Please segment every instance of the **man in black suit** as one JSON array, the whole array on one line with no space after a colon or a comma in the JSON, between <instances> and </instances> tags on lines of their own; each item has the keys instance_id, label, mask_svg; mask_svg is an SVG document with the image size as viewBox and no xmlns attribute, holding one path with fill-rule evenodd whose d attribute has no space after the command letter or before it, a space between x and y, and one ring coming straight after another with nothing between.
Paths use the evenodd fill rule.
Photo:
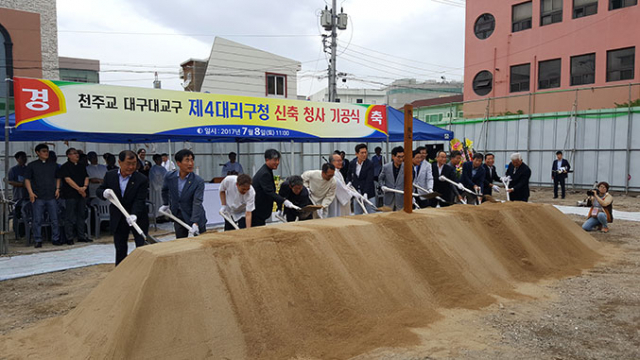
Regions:
<instances>
[{"instance_id":1,"label":"man in black suit","mask_svg":"<svg viewBox=\"0 0 640 360\"><path fill-rule=\"evenodd\" d=\"M568 176L568 173L571 168L569 162L565 159L563 159L563 155L562 151L556 151L557 160L554 160L552 167L552 177L554 184L554 199L558 199L558 183L561 187L562 200L565 198L565 182Z\"/></svg>"},{"instance_id":2,"label":"man in black suit","mask_svg":"<svg viewBox=\"0 0 640 360\"><path fill-rule=\"evenodd\" d=\"M434 184L433 185L433 190L441 195L440 197L448 203L443 203L436 199L431 199L430 205L437 208L438 202L442 208L443 207L448 206L454 202L454 198L457 193L452 184L446 181L441 181L439 176L443 176L453 181L456 181L455 171L451 166L447 164L447 157L446 152L441 150L437 153L435 162L431 164Z\"/></svg>"},{"instance_id":3,"label":"man in black suit","mask_svg":"<svg viewBox=\"0 0 640 360\"><path fill-rule=\"evenodd\" d=\"M483 165L484 156L480 153L475 153L472 161L468 161L463 164L463 170L461 180L465 188L477 193L482 193L485 177L485 171ZM481 201L481 195L479 200L473 195L466 192L465 194L468 203L475 203L475 201Z\"/></svg>"},{"instance_id":4,"label":"man in black suit","mask_svg":"<svg viewBox=\"0 0 640 360\"><path fill-rule=\"evenodd\" d=\"M531 176L531 170L523 161L521 156L518 152L511 155L511 162L508 167L506 174L506 176L511 178L508 191L510 194L510 201L522 201L527 202L530 195L529 186L529 180Z\"/></svg>"},{"instance_id":5,"label":"man in black suit","mask_svg":"<svg viewBox=\"0 0 640 360\"><path fill-rule=\"evenodd\" d=\"M361 194L373 203L375 202L375 193L373 165L372 161L367 158L368 154L367 144L358 144L355 148L356 158L352 160L349 166L347 179L347 183L351 182L352 186ZM354 198L354 213L357 215L365 212ZM369 214L377 210L365 202L365 206Z\"/></svg>"},{"instance_id":6,"label":"man in black suit","mask_svg":"<svg viewBox=\"0 0 640 360\"><path fill-rule=\"evenodd\" d=\"M265 226L266 220L270 218L272 214L274 200L279 208L284 204L287 208L300 209L290 201L285 199L276 192L276 188L272 172L278 168L281 156L280 152L274 149L269 149L265 151L265 163L255 174L252 181L252 185L255 191L255 208L252 213L252 227L259 226Z\"/></svg>"},{"instance_id":7,"label":"man in black suit","mask_svg":"<svg viewBox=\"0 0 640 360\"><path fill-rule=\"evenodd\" d=\"M494 167L495 158L494 154L488 152L485 156L485 162L484 166L485 172L485 177L483 189L483 195L492 195L492 189L499 193L499 188L493 184L494 181L501 182L500 176L498 176L495 165Z\"/></svg>"},{"instance_id":8,"label":"man in black suit","mask_svg":"<svg viewBox=\"0 0 640 360\"><path fill-rule=\"evenodd\" d=\"M96 195L104 201L109 195L117 197L124 208L131 216L125 217L117 207L112 204L110 206L110 229L114 236L114 243L116 251L116 267L127 256L129 232L133 232L136 247L144 246L144 238L131 227L136 221L144 233L148 233L148 209L146 203L149 185L147 177L136 170L138 164L136 155L132 150L121 151L118 157L120 168L107 172L101 185L96 191Z\"/></svg>"}]
</instances>

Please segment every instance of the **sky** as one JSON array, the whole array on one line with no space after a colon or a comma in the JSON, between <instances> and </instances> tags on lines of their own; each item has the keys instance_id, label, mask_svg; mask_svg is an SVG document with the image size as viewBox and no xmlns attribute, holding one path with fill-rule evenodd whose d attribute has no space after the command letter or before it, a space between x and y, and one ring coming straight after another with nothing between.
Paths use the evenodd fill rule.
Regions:
<instances>
[{"instance_id":1,"label":"sky","mask_svg":"<svg viewBox=\"0 0 640 360\"><path fill-rule=\"evenodd\" d=\"M323 52L321 34L327 34L319 25L319 13L331 1L317 0L283 0L273 1L251 0L139 0L133 1L57 0L59 56L96 59L101 61L100 83L151 88L156 70L163 89L183 90L178 74L180 63L190 58L205 59L209 56L215 35L302 62L302 69L298 76L298 95L306 96L327 87L328 55ZM338 4L350 18L347 30L339 31L337 70L348 75L346 83L339 80L339 88L379 88L398 78L462 80L464 60L464 0L339 0Z\"/></svg>"}]
</instances>

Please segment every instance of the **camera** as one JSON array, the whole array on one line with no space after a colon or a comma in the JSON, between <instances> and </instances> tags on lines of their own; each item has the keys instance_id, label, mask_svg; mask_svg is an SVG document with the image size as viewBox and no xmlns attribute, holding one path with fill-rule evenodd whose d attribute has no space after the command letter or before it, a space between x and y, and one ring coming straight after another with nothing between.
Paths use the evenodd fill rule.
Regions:
<instances>
[{"instance_id":1,"label":"camera","mask_svg":"<svg viewBox=\"0 0 640 360\"><path fill-rule=\"evenodd\" d=\"M588 196L594 196L594 194L595 194L593 190L589 190L586 192Z\"/></svg>"}]
</instances>

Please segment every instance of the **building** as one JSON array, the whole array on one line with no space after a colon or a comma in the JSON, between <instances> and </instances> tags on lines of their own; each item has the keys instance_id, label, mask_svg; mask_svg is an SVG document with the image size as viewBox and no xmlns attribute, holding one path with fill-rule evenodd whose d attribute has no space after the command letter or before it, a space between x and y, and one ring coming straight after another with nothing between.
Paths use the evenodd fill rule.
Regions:
<instances>
[{"instance_id":1,"label":"building","mask_svg":"<svg viewBox=\"0 0 640 360\"><path fill-rule=\"evenodd\" d=\"M86 83L99 83L100 61L96 60L77 58L63 57L59 57L59 72L60 80L66 81Z\"/></svg>"},{"instance_id":2,"label":"building","mask_svg":"<svg viewBox=\"0 0 640 360\"><path fill-rule=\"evenodd\" d=\"M201 91L210 93L259 97L268 97L297 99L297 74L301 69L300 62L222 38L216 37L214 41L201 88Z\"/></svg>"},{"instance_id":3,"label":"building","mask_svg":"<svg viewBox=\"0 0 640 360\"><path fill-rule=\"evenodd\" d=\"M391 83L386 89L388 100L388 105L398 109L417 100L421 100L462 94L463 90L463 84L458 82L428 80L424 82L419 82L415 79L399 79Z\"/></svg>"},{"instance_id":4,"label":"building","mask_svg":"<svg viewBox=\"0 0 640 360\"><path fill-rule=\"evenodd\" d=\"M466 13L464 95L466 101L505 97L510 96L510 100L496 101L489 110L490 114L526 112L529 108L534 113L569 111L574 107L581 110L615 107L616 102L623 103L628 101L629 83L639 83L638 70L640 61L636 55L640 42L640 7L635 0L519 0L502 1L488 0L466 1ZM486 101L479 101L471 104L465 104L465 115L485 113ZM590 96L586 90L578 96L578 88L596 88L605 86L611 89L599 89ZM554 92L553 96L538 97L540 92ZM537 94L531 99L527 98L530 93Z\"/></svg>"},{"instance_id":5,"label":"building","mask_svg":"<svg viewBox=\"0 0 640 360\"><path fill-rule=\"evenodd\" d=\"M386 91L374 89L353 89L337 88L337 102L356 104L360 103L363 104L386 104ZM328 88L325 88L309 96L309 101L320 102L329 102Z\"/></svg>"},{"instance_id":6,"label":"building","mask_svg":"<svg viewBox=\"0 0 640 360\"><path fill-rule=\"evenodd\" d=\"M462 107L463 95L456 95L450 96L429 99L418 100L411 103L413 107L414 117L431 124L446 123L458 120L462 120L464 116Z\"/></svg>"},{"instance_id":7,"label":"building","mask_svg":"<svg viewBox=\"0 0 640 360\"><path fill-rule=\"evenodd\" d=\"M185 91L196 92L201 92L202 86L207 68L208 60L194 59L192 58L187 60L180 64L181 68L180 73L180 79L183 79L183 87Z\"/></svg>"},{"instance_id":8,"label":"building","mask_svg":"<svg viewBox=\"0 0 640 360\"><path fill-rule=\"evenodd\" d=\"M0 79L10 78L14 76L54 79L58 79L58 54L57 31L56 0L23 1L17 0L4 0L0 6L0 42L4 45L0 47ZM4 98L6 94L6 87L3 80L0 86L0 98Z\"/></svg>"}]
</instances>

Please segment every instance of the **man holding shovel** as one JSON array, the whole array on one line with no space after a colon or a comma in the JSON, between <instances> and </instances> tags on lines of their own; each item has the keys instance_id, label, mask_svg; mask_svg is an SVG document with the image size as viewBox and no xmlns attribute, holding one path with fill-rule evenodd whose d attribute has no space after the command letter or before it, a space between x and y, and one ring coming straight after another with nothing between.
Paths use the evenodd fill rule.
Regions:
<instances>
[{"instance_id":1,"label":"man holding shovel","mask_svg":"<svg viewBox=\"0 0 640 360\"><path fill-rule=\"evenodd\" d=\"M129 150L123 150L118 156L119 168L107 172L101 185L96 191L96 195L103 200L116 199L130 216L125 216L119 208L112 203L109 208L110 214L110 229L114 236L114 243L116 251L116 257L115 262L116 266L127 257L129 232L133 232L136 247L143 246L145 242L144 237L131 228L136 223L144 233L148 233L148 212L146 201L148 194L148 178L136 171L138 163L136 154Z\"/></svg>"}]
</instances>

